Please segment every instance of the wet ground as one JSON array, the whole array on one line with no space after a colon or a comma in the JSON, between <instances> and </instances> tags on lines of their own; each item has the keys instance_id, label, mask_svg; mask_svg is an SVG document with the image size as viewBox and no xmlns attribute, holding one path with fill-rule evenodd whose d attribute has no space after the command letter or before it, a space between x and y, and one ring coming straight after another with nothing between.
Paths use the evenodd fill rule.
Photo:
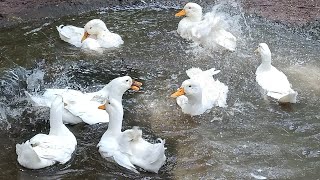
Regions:
<instances>
[{"instance_id":1,"label":"wet ground","mask_svg":"<svg viewBox=\"0 0 320 180\"><path fill-rule=\"evenodd\" d=\"M231 32L238 38L238 47L236 52L209 52L199 47L195 47L178 36L175 30L180 19L174 17L177 6L155 6L103 9L75 16L65 16L58 19L50 19L17 25L10 28L0 29L0 117L1 121L0 174L1 179L117 179L121 178L140 179L305 179L319 179L320 153L320 131L319 101L320 91L319 36L305 33L305 29L291 28L251 15L246 15L241 5L227 3L220 6L219 10L226 13ZM78 141L77 149L71 161L64 165L58 165L40 170L28 170L20 166L16 161L15 144L20 143L39 133L47 133L49 112L47 108L33 107L24 94L24 89L35 94L41 94L45 88L71 88L89 92L100 88L112 79L122 75L129 75L144 83L143 89L138 92L127 92L124 97L124 130L136 125L141 126L145 138L152 142L158 137L166 139L167 155L168 159L158 174L141 172L140 176L130 172L111 162L106 161L100 157L96 145L107 128L107 124L68 126L75 135ZM169 97L187 77L184 71L192 67L207 69L214 67L222 71L214 77L229 86L228 108L214 108L201 116L192 117L182 114L174 99ZM98 17L105 21L110 30L119 33L125 42L120 48L106 51L101 55L88 54L60 40L55 28L59 24L70 24L81 26L91 19ZM273 54L273 64L286 73L295 90L299 93L298 103L290 106L280 106L273 100L263 100L255 81L255 71L261 59L253 53L260 41L268 43Z\"/></svg>"}]
</instances>

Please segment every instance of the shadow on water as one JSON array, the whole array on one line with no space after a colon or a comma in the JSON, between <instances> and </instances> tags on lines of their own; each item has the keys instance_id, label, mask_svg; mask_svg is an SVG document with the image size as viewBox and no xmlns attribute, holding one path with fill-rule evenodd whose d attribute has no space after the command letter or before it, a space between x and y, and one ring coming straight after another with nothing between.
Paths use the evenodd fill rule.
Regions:
<instances>
[{"instance_id":1,"label":"shadow on water","mask_svg":"<svg viewBox=\"0 0 320 180\"><path fill-rule=\"evenodd\" d=\"M255 17L243 15L240 5L232 4L221 4L218 10L231 13L227 16L233 33L239 38L239 45L237 51L233 53L224 52L210 53L199 47L195 47L180 38L175 31L180 18L174 18L176 9L165 7L114 9L103 9L76 17L64 17L41 24L37 22L22 25L9 29L1 29L0 42L1 71L0 86L0 112L1 126L0 135L2 144L0 154L0 177L24 179L116 179L120 177L134 179L246 179L254 178L285 179L314 179L320 177L316 169L320 164L319 142L320 138L319 108L320 82L319 41L304 34L305 30L292 29ZM96 145L107 128L107 124L89 126L82 123L68 128L77 136L78 145L73 159L66 164L53 166L40 170L27 170L17 164L14 144L20 143L39 133L48 133L49 108L34 107L27 101L24 91L41 94L47 88L70 88L88 92L97 90L112 79L127 74L143 82L144 86L139 92L126 92L123 102L125 111L123 130L137 125L141 127L145 138L152 142L158 137L166 139L167 161L158 174L147 173L143 172L139 175L127 171L114 163L102 159L97 150ZM170 95L187 77L184 71L192 67L199 67L203 69L214 67L222 71L214 77L229 86L228 108L214 108L201 116L191 117L183 114ZM121 35L125 43L121 48L106 51L101 55L87 54L61 41L54 27L63 23L82 26L89 20L97 17L105 21L109 29ZM255 83L255 71L261 59L253 53L260 41L268 43L273 54L273 64L286 73L295 90L299 93L299 103L289 106L280 106L273 100L263 100Z\"/></svg>"}]
</instances>

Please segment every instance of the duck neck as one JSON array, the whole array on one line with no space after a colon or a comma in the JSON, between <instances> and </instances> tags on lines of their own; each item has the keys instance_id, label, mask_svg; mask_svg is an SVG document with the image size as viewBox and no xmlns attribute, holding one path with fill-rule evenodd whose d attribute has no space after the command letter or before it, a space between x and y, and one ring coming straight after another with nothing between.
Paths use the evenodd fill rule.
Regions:
<instances>
[{"instance_id":1,"label":"duck neck","mask_svg":"<svg viewBox=\"0 0 320 180\"><path fill-rule=\"evenodd\" d=\"M95 93L95 95L98 95L104 98L107 98L109 94L109 89L111 89L109 84L106 85L100 90Z\"/></svg>"},{"instance_id":2,"label":"duck neck","mask_svg":"<svg viewBox=\"0 0 320 180\"><path fill-rule=\"evenodd\" d=\"M121 132L123 117L123 108L119 108L118 107L117 112L109 112L109 121L108 128L106 132L108 134L120 134Z\"/></svg>"},{"instance_id":3,"label":"duck neck","mask_svg":"<svg viewBox=\"0 0 320 180\"><path fill-rule=\"evenodd\" d=\"M104 98L113 97L111 98L115 99L120 102L122 101L122 97L124 93L126 90L119 89L115 90L113 87L113 85L109 83L110 84L107 84L104 88L97 92L96 91L96 95L98 95Z\"/></svg>"},{"instance_id":4,"label":"duck neck","mask_svg":"<svg viewBox=\"0 0 320 180\"><path fill-rule=\"evenodd\" d=\"M62 118L62 114L64 110L62 108L64 107L62 106L61 110L60 107L51 107L50 112L50 130L49 134L52 135L61 136L65 136L69 134L70 132L68 128L63 124Z\"/></svg>"},{"instance_id":5,"label":"duck neck","mask_svg":"<svg viewBox=\"0 0 320 180\"><path fill-rule=\"evenodd\" d=\"M265 69L270 69L271 67L271 55L267 54L262 54L261 57L262 61L261 66L262 67Z\"/></svg>"},{"instance_id":6,"label":"duck neck","mask_svg":"<svg viewBox=\"0 0 320 180\"><path fill-rule=\"evenodd\" d=\"M187 16L186 19L188 19L190 21L194 22L198 22L202 20L202 13L194 15L190 16Z\"/></svg>"}]
</instances>

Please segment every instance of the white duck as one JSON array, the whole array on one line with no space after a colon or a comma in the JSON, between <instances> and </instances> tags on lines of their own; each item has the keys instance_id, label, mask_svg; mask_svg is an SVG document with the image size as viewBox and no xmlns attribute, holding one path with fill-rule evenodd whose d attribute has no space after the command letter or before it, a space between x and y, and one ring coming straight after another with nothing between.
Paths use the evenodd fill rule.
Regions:
<instances>
[{"instance_id":1,"label":"white duck","mask_svg":"<svg viewBox=\"0 0 320 180\"><path fill-rule=\"evenodd\" d=\"M77 143L76 139L72 132L63 124L62 119L62 113L64 104L61 96L57 96L52 103L50 111L50 130L49 134L38 134L29 140L24 143L20 144L16 144L16 152L18 156L17 161L18 159L19 164L27 168L32 169L38 169L53 165L53 164L58 163L63 164L69 161L76 147Z\"/></svg>"},{"instance_id":2,"label":"white duck","mask_svg":"<svg viewBox=\"0 0 320 180\"><path fill-rule=\"evenodd\" d=\"M207 13L203 18L202 13L202 7L195 3L187 3L182 10L174 16L186 16L179 22L177 31L180 36L185 39L194 41L195 43L200 44L208 48L214 48L218 45L222 47L231 51L235 51L237 38L223 28L225 22L218 16L212 13Z\"/></svg>"},{"instance_id":3,"label":"white duck","mask_svg":"<svg viewBox=\"0 0 320 180\"><path fill-rule=\"evenodd\" d=\"M65 107L63 113L63 122L67 124L75 124L79 123L84 122L88 124L105 123L109 121L108 115L106 111L97 109L96 107L102 104L107 97L110 97L122 102L122 97L125 92L129 89L138 90L142 84L137 81L133 81L130 76L124 76L116 78L111 81L100 90L96 92L88 93L84 93L80 91L69 89L46 89L45 93L41 96L33 96L26 92L26 93L37 106L43 106L50 107L53 100L57 95L61 95L64 99Z\"/></svg>"},{"instance_id":4,"label":"white duck","mask_svg":"<svg viewBox=\"0 0 320 180\"><path fill-rule=\"evenodd\" d=\"M214 80L212 76L220 72L220 70L215 70L214 68L204 71L198 68L192 68L186 71L186 72L190 79L184 81L181 86L175 93L170 96L178 99L176 99L178 105L182 108L183 113L193 115L191 116L203 114L207 110L212 108L214 106L225 107L227 106L226 102L228 90L228 87L222 83L218 80Z\"/></svg>"},{"instance_id":5,"label":"white duck","mask_svg":"<svg viewBox=\"0 0 320 180\"><path fill-rule=\"evenodd\" d=\"M64 41L69 43L77 47L81 47L85 49L98 50L101 48L106 48L119 47L122 43L123 45L123 41L122 39L118 34L110 32L103 21L99 19L95 19L91 20L82 28L77 27L70 25L65 26L63 25L58 26L57 29L59 33L60 38Z\"/></svg>"},{"instance_id":6,"label":"white duck","mask_svg":"<svg viewBox=\"0 0 320 180\"><path fill-rule=\"evenodd\" d=\"M298 94L298 93L293 90L285 74L277 69L273 66L271 64L271 53L269 48L267 44L265 43L260 43L256 51L260 53L262 62L256 71L256 80L262 89L264 94L271 97L276 99L281 103L296 103L296 98Z\"/></svg>"},{"instance_id":7,"label":"white duck","mask_svg":"<svg viewBox=\"0 0 320 180\"><path fill-rule=\"evenodd\" d=\"M142 131L136 127L132 129L127 130L123 132L121 131L123 118L123 108L121 103L122 102L114 99L107 99L105 105L98 107L104 109L109 113L110 120L107 131L103 135L100 141L97 146L102 157L107 159L110 158L112 159L121 166L126 168L134 172L139 173L136 169L135 165L140 167L147 171L152 172L158 173L160 167L164 164L166 159L165 152L165 146L164 148L165 141L159 138L160 143L152 144L146 141L142 137Z\"/></svg>"}]
</instances>

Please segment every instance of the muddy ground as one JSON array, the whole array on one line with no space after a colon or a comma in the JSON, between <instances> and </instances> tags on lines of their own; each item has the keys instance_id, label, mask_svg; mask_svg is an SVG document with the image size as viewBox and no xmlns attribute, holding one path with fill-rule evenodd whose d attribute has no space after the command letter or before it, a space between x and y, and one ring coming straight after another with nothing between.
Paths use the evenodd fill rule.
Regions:
<instances>
[{"instance_id":1,"label":"muddy ground","mask_svg":"<svg viewBox=\"0 0 320 180\"><path fill-rule=\"evenodd\" d=\"M70 1L62 0L0 0L0 27L10 26L18 23L45 18L51 18L60 17L66 15L74 15L96 9L100 7L123 6L141 5L145 3L149 3L156 2L153 0L68 0ZM320 0L238 0L242 3L246 13L255 14L272 20L291 25L304 25L310 22L320 22ZM182 6L189 1L167 0L158 0L162 4L177 4ZM212 2L212 0L202 0L200 1L193 1L203 5Z\"/></svg>"}]
</instances>

